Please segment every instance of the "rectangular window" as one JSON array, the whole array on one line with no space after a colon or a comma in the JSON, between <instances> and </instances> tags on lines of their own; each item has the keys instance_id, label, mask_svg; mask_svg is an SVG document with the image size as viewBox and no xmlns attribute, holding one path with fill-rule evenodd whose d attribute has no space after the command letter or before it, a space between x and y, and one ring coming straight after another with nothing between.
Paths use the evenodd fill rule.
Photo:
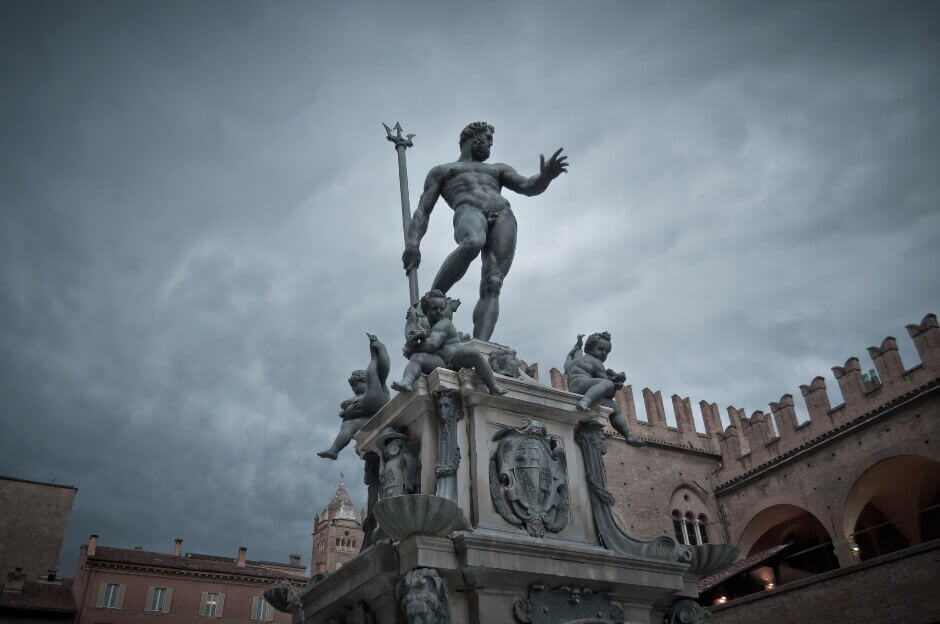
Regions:
<instances>
[{"instance_id":1,"label":"rectangular window","mask_svg":"<svg viewBox=\"0 0 940 624\"><path fill-rule=\"evenodd\" d=\"M146 611L159 611L161 612L166 610L167 589L165 588L154 587L150 590L147 604L145 608Z\"/></svg>"},{"instance_id":2,"label":"rectangular window","mask_svg":"<svg viewBox=\"0 0 940 624\"><path fill-rule=\"evenodd\" d=\"M273 620L273 609L263 597L257 597L253 599L252 619L260 621L269 621Z\"/></svg>"},{"instance_id":3,"label":"rectangular window","mask_svg":"<svg viewBox=\"0 0 940 624\"><path fill-rule=\"evenodd\" d=\"M108 583L105 589L101 606L104 608L118 608L118 595L120 591L120 585L118 584Z\"/></svg>"},{"instance_id":4,"label":"rectangular window","mask_svg":"<svg viewBox=\"0 0 940 624\"><path fill-rule=\"evenodd\" d=\"M219 593L207 593L205 607L205 611L204 615L212 617L216 617L218 613L219 599Z\"/></svg>"}]
</instances>

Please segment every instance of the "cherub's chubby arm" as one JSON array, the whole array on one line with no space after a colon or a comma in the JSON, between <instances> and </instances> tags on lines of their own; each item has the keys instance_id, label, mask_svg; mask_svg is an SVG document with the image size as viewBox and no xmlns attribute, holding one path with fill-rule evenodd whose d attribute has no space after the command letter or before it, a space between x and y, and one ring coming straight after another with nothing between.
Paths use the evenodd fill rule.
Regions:
<instances>
[{"instance_id":1,"label":"cherub's chubby arm","mask_svg":"<svg viewBox=\"0 0 940 624\"><path fill-rule=\"evenodd\" d=\"M452 327L451 322L444 319L435 324L430 330L421 345L419 351L426 353L437 353L444 345L448 337L448 327Z\"/></svg>"},{"instance_id":2,"label":"cherub's chubby arm","mask_svg":"<svg viewBox=\"0 0 940 624\"><path fill-rule=\"evenodd\" d=\"M574 362L582 353L583 340L584 334L578 334L577 339L575 344L568 354L565 361L564 368L566 372L570 369Z\"/></svg>"},{"instance_id":3,"label":"cherub's chubby arm","mask_svg":"<svg viewBox=\"0 0 940 624\"><path fill-rule=\"evenodd\" d=\"M402 257L404 268L407 273L419 266L421 258L419 249L420 243L427 230L429 218L436 202L440 195L444 169L438 166L431 169L426 178L423 192L421 196L406 233L406 241L405 250Z\"/></svg>"},{"instance_id":4,"label":"cherub's chubby arm","mask_svg":"<svg viewBox=\"0 0 940 624\"><path fill-rule=\"evenodd\" d=\"M566 173L568 165L567 156L561 154L563 148L559 148L546 162L544 155L540 155L540 172L536 175L527 178L519 174L510 166L502 163L496 165L499 172L499 181L501 185L520 194L528 196L538 195L545 191L551 181L556 178L562 173Z\"/></svg>"}]
</instances>

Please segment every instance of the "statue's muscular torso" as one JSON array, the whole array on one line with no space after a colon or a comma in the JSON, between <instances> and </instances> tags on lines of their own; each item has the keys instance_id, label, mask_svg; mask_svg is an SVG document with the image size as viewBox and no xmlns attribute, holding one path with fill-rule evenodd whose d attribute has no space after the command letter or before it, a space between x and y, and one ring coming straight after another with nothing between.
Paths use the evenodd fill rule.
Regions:
<instances>
[{"instance_id":1,"label":"statue's muscular torso","mask_svg":"<svg viewBox=\"0 0 940 624\"><path fill-rule=\"evenodd\" d=\"M436 166L431 173L439 179L441 196L452 209L457 211L463 208L475 208L484 212L494 214L509 208L510 204L501 194L500 174L502 165L473 161L457 161L452 163Z\"/></svg>"}]
</instances>

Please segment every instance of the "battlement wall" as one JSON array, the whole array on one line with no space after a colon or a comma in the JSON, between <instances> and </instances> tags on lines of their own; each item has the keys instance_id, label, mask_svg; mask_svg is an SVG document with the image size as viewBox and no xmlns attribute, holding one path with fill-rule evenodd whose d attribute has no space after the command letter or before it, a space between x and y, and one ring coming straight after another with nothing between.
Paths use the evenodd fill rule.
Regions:
<instances>
[{"instance_id":1,"label":"battlement wall","mask_svg":"<svg viewBox=\"0 0 940 624\"><path fill-rule=\"evenodd\" d=\"M778 401L769 403L770 412L754 411L749 418L743 409L727 406L730 425L723 429L716 403L699 401L706 432L700 433L695 430L690 399L672 395L677 427L667 425L662 395L647 388L641 392L649 422L638 420L632 387L626 386L618 392L616 398L632 430L645 440L703 452L720 453L722 466L716 475L716 486L725 483L810 443L821 435L834 431L865 415L911 395L933 383L940 382L940 329L936 315L928 313L919 324L908 325L907 329L922 362L908 369L903 365L895 337L886 337L878 347L869 347L868 351L877 372L877 380L862 374L858 357L850 357L843 365L832 368L843 397L843 403L832 407L827 391L825 378L818 376L799 388L809 416L809 421L798 423L793 394L784 394ZM567 377L555 367L550 372L552 387L567 390ZM608 433L616 435L608 426Z\"/></svg>"}]
</instances>

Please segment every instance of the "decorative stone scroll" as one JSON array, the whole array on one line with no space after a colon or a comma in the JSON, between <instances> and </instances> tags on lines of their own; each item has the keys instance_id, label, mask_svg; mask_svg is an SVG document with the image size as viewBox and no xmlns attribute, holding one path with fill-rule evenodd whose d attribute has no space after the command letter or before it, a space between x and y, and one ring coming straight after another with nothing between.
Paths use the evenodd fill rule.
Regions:
<instances>
[{"instance_id":1,"label":"decorative stone scroll","mask_svg":"<svg viewBox=\"0 0 940 624\"><path fill-rule=\"evenodd\" d=\"M451 624L451 617L448 596L448 589L446 581L432 568L414 568L405 574L399 582L396 589L396 597L405 616L407 624Z\"/></svg>"},{"instance_id":2,"label":"decorative stone scroll","mask_svg":"<svg viewBox=\"0 0 940 624\"><path fill-rule=\"evenodd\" d=\"M407 494L419 493L420 489L420 461L418 453L419 441L409 441L407 436L391 427L387 427L377 437L377 442L382 451L382 464L379 476L380 489L379 494L380 499Z\"/></svg>"},{"instance_id":3,"label":"decorative stone scroll","mask_svg":"<svg viewBox=\"0 0 940 624\"><path fill-rule=\"evenodd\" d=\"M438 454L435 464L435 473L437 477L436 495L457 502L457 478L456 473L461 460L460 448L457 444L457 422L462 419L463 413L460 395L457 390L443 390L433 394L439 422L439 439Z\"/></svg>"},{"instance_id":4,"label":"decorative stone scroll","mask_svg":"<svg viewBox=\"0 0 940 624\"><path fill-rule=\"evenodd\" d=\"M634 539L623 530L613 513L614 497L606 487L606 475L603 459L607 447L602 425L594 422L586 422L579 425L574 437L582 450L597 534L602 544L607 548L621 554L635 555L659 560L689 564L689 572L700 578L726 568L736 557L739 549L729 544L703 544L692 547L679 544L675 539L667 536L660 536L648 542Z\"/></svg>"},{"instance_id":5,"label":"decorative stone scroll","mask_svg":"<svg viewBox=\"0 0 940 624\"><path fill-rule=\"evenodd\" d=\"M548 436L544 425L540 421L526 418L520 427L505 426L496 433L493 440L500 441L490 462L489 473L490 491L494 507L503 518L514 525L523 525L532 537L544 537L545 531L560 532L568 523L568 493L565 455L563 449L557 448L557 442Z\"/></svg>"},{"instance_id":6,"label":"decorative stone scroll","mask_svg":"<svg viewBox=\"0 0 940 624\"><path fill-rule=\"evenodd\" d=\"M544 585L537 584L530 587L527 596L516 600L514 604L514 613L516 620L524 624L558 624L568 622L582 622L594 624L624 624L624 617L622 609L611 602L610 596L600 593L595 593L589 589L566 586L551 589Z\"/></svg>"},{"instance_id":7,"label":"decorative stone scroll","mask_svg":"<svg viewBox=\"0 0 940 624\"><path fill-rule=\"evenodd\" d=\"M687 598L678 600L674 603L670 611L665 615L665 624L704 624L711 616L710 610L691 599Z\"/></svg>"}]
</instances>

